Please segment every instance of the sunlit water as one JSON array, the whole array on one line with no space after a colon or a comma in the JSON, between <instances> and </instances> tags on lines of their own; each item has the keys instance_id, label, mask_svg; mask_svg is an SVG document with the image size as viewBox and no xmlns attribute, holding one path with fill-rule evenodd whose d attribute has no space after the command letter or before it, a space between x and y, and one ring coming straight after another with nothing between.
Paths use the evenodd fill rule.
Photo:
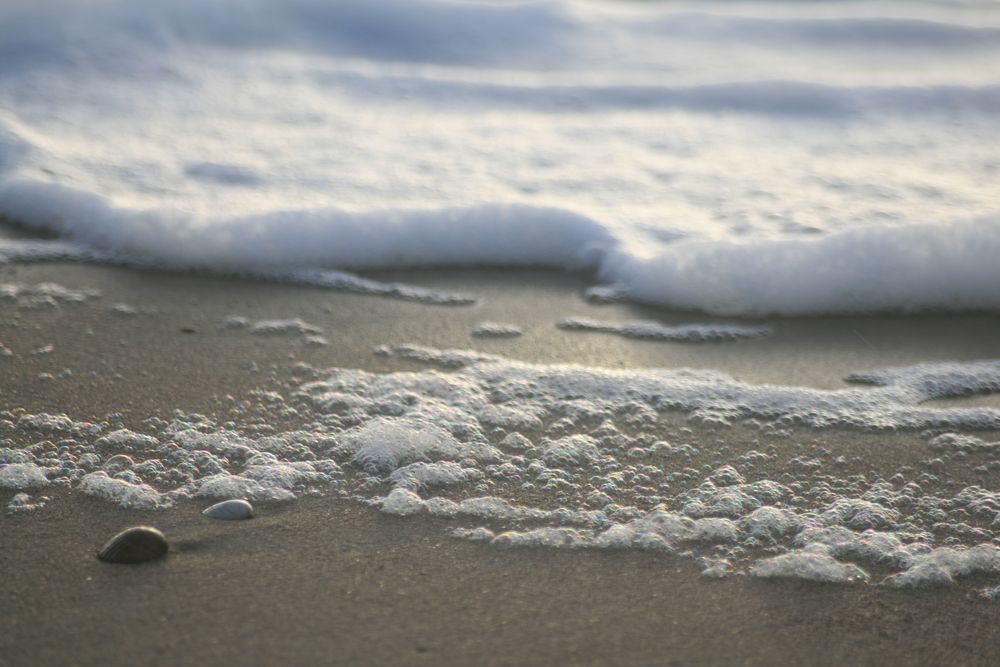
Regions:
<instances>
[{"instance_id":1,"label":"sunlit water","mask_svg":"<svg viewBox=\"0 0 1000 667\"><path fill-rule=\"evenodd\" d=\"M1000 85L1000 10L992 3L637 3L321 2L105 3L84 8L55 0L0 9L3 55L0 71L0 213L97 249L177 265L243 270L485 264L586 268L633 299L728 313L793 313L996 306L998 231L995 191Z\"/></svg>"}]
</instances>

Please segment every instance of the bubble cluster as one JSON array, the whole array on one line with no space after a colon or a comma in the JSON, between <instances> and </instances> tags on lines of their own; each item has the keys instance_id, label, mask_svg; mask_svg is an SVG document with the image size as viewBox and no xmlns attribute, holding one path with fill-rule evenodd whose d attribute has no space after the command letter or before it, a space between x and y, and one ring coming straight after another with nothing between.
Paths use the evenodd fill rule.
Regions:
<instances>
[{"instance_id":1,"label":"bubble cluster","mask_svg":"<svg viewBox=\"0 0 1000 667\"><path fill-rule=\"evenodd\" d=\"M486 321L478 324L470 332L473 337L484 338L509 338L519 336L523 334L523 330L518 326L513 324L498 322Z\"/></svg>"},{"instance_id":2,"label":"bubble cluster","mask_svg":"<svg viewBox=\"0 0 1000 667\"><path fill-rule=\"evenodd\" d=\"M299 318L252 321L245 317L233 315L222 320L221 325L222 330L244 330L254 335L269 336L299 336L305 345L314 346L325 346L329 344L328 339L321 335L324 331L322 327L309 323Z\"/></svg>"},{"instance_id":3,"label":"bubble cluster","mask_svg":"<svg viewBox=\"0 0 1000 667\"><path fill-rule=\"evenodd\" d=\"M410 345L380 350L428 366L418 371L385 373L339 368L320 370L298 361L285 381L272 375L272 386L251 392L246 400L232 399L222 416L179 413L126 427L117 414L91 422L58 415L13 411L0 414L0 487L15 492L61 486L128 508L166 509L189 499L244 499L257 503L281 502L316 493L354 499L396 516L433 516L455 523L452 535L501 547L544 547L610 550L639 549L698 559L705 577L749 576L905 587L947 585L960 578L1000 574L1000 494L992 492L1000 466L1000 446L969 431L1000 428L996 409L922 406L928 399L992 389L1000 379L1000 365L990 362L927 364L851 376L868 385L833 391L741 383L721 373L686 370L612 370L574 366L532 365L471 351L435 349ZM843 435L906 447L881 461L842 446Z\"/></svg>"},{"instance_id":4,"label":"bubble cluster","mask_svg":"<svg viewBox=\"0 0 1000 667\"><path fill-rule=\"evenodd\" d=\"M0 284L0 300L13 302L18 308L39 308L54 307L66 303L83 303L101 296L100 291L92 289L74 290L55 283L45 282L34 284L8 283Z\"/></svg>"},{"instance_id":5,"label":"bubble cluster","mask_svg":"<svg viewBox=\"0 0 1000 667\"><path fill-rule=\"evenodd\" d=\"M652 321L610 322L581 317L571 317L560 320L557 324L560 329L610 333L628 338L680 342L715 342L764 337L771 334L773 330L769 325L698 324L667 325Z\"/></svg>"}]
</instances>

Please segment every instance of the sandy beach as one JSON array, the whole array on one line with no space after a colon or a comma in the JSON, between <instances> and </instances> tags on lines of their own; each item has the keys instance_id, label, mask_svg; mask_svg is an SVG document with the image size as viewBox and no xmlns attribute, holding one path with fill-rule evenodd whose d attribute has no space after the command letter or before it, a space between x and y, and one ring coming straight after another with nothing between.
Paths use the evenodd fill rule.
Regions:
<instances>
[{"instance_id":1,"label":"sandy beach","mask_svg":"<svg viewBox=\"0 0 1000 667\"><path fill-rule=\"evenodd\" d=\"M799 1L513 0L37 0L0 3L0 666L517 665L968 665L1000 665L1000 367L1000 4L994 0Z\"/></svg>"},{"instance_id":2,"label":"sandy beach","mask_svg":"<svg viewBox=\"0 0 1000 667\"><path fill-rule=\"evenodd\" d=\"M994 631L1000 608L976 592L994 580L980 574L951 587L912 591L731 576L720 580L701 577L693 560L659 553L498 547L454 539L449 518L389 516L332 494L261 506L253 521L226 523L201 517L205 502L190 499L167 511L125 510L62 488L45 490L48 504L29 513L0 516L0 566L7 574L0 585L0 665L190 664L616 664L629 665L922 664L987 665L1000 659ZM751 381L835 388L849 371L918 362L996 357L1000 352L996 315L770 320L773 336L730 343L662 343L556 329L554 320L573 315L625 320L653 316L662 322L712 321L702 316L586 302L581 295L586 282L568 273L485 271L426 272L375 276L476 294L475 306L436 306L288 285L68 264L3 266L0 283L36 284L45 281L102 291L96 300L41 309L6 304L1 341L15 353L2 362L3 409L67 414L71 417L140 427L146 417L179 411L221 415L254 389L287 390L296 362L388 372L417 367L409 360L372 354L374 346L408 343L479 350L535 363L571 362L628 369L652 366L711 368ZM915 433L873 434L836 430L800 432L775 444L784 452L837 447L837 453L864 455L866 468L890 473L928 457ZM154 524L166 533L174 548L164 561L138 566L105 565L93 556L104 540L127 525ZM219 328L222 318L233 313L256 319L298 317L324 328L328 346L308 346L286 337L240 336ZM472 326L487 319L516 323L525 335L508 339L471 338ZM693 425L693 438L736 450L750 437L738 426L721 434ZM957 405L996 405L994 396L951 401ZM968 473L985 486L995 482L995 472Z\"/></svg>"},{"instance_id":3,"label":"sandy beach","mask_svg":"<svg viewBox=\"0 0 1000 667\"><path fill-rule=\"evenodd\" d=\"M194 505L166 513L125 512L85 499L53 503L31 518L3 519L3 571L20 573L3 581L2 660L5 665L129 665L138 657L153 665L379 664L767 665L918 664L990 665L1000 657L994 631L998 618L997 603L970 598L968 591L899 592L737 578L719 581L702 579L691 562L649 554L502 550L448 538L446 521L400 519L336 500L320 498L262 510L255 520L234 524L207 521ZM160 525L176 547L165 561L133 567L107 565L93 558L102 538L129 524Z\"/></svg>"}]
</instances>

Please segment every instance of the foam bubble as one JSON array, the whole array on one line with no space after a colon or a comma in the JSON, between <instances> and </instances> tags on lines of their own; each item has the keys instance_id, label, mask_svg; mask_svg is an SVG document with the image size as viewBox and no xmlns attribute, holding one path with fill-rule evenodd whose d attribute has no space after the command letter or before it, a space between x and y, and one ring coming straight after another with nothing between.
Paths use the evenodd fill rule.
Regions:
<instances>
[{"instance_id":1,"label":"foam bubble","mask_svg":"<svg viewBox=\"0 0 1000 667\"><path fill-rule=\"evenodd\" d=\"M91 289L74 290L55 283L46 282L30 285L15 283L6 283L0 284L0 299L14 301L18 307L29 308L53 307L61 303L81 303L100 297L101 293L97 290Z\"/></svg>"},{"instance_id":2,"label":"foam bubble","mask_svg":"<svg viewBox=\"0 0 1000 667\"><path fill-rule=\"evenodd\" d=\"M22 414L17 421L17 426L48 434L66 434L84 436L98 436L103 429L100 425L84 421L76 421L64 414L53 415L45 412L34 414Z\"/></svg>"},{"instance_id":3,"label":"foam bubble","mask_svg":"<svg viewBox=\"0 0 1000 667\"><path fill-rule=\"evenodd\" d=\"M17 493L11 499L7 505L6 510L7 514L19 514L31 512L40 509L46 505L47 498L43 496L34 501L28 493Z\"/></svg>"},{"instance_id":4,"label":"foam bubble","mask_svg":"<svg viewBox=\"0 0 1000 667\"><path fill-rule=\"evenodd\" d=\"M381 502L381 510L386 513L401 516L407 516L425 511L425 504L421 498L415 493L403 488L397 488L392 490L386 498Z\"/></svg>"},{"instance_id":5,"label":"foam bubble","mask_svg":"<svg viewBox=\"0 0 1000 667\"><path fill-rule=\"evenodd\" d=\"M108 501L112 502L125 509L162 509L173 504L172 500L164 496L148 485L141 483L132 483L126 480L109 476L106 471L97 471L84 476L78 487L80 492Z\"/></svg>"},{"instance_id":6,"label":"foam bubble","mask_svg":"<svg viewBox=\"0 0 1000 667\"><path fill-rule=\"evenodd\" d=\"M929 440L928 445L932 450L940 452L985 455L992 457L1000 456L1000 442L987 442L971 434L944 433Z\"/></svg>"},{"instance_id":7,"label":"foam bubble","mask_svg":"<svg viewBox=\"0 0 1000 667\"><path fill-rule=\"evenodd\" d=\"M49 485L49 481L43 469L31 462L6 464L0 468L0 488L22 490L45 487Z\"/></svg>"},{"instance_id":8,"label":"foam bubble","mask_svg":"<svg viewBox=\"0 0 1000 667\"><path fill-rule=\"evenodd\" d=\"M589 534L576 529L564 527L543 527L524 531L509 531L498 534L490 541L494 545L504 547L532 547L571 548L587 546L591 543Z\"/></svg>"},{"instance_id":9,"label":"foam bubble","mask_svg":"<svg viewBox=\"0 0 1000 667\"><path fill-rule=\"evenodd\" d=\"M259 335L286 334L320 334L324 332L322 328L304 321L298 318L283 320L265 320L256 322L250 325L250 332Z\"/></svg>"},{"instance_id":10,"label":"foam bubble","mask_svg":"<svg viewBox=\"0 0 1000 667\"><path fill-rule=\"evenodd\" d=\"M585 463L596 463L602 456L595 440L589 436L578 434L561 438L557 440L548 442L542 445L542 458L549 466L575 466Z\"/></svg>"},{"instance_id":11,"label":"foam bubble","mask_svg":"<svg viewBox=\"0 0 1000 667\"><path fill-rule=\"evenodd\" d=\"M914 557L906 570L887 579L886 584L898 588L922 587L953 584L955 578L980 573L994 574L1000 572L1000 549L991 544L981 544L970 548L940 548Z\"/></svg>"},{"instance_id":12,"label":"foam bubble","mask_svg":"<svg viewBox=\"0 0 1000 667\"><path fill-rule=\"evenodd\" d=\"M701 342L734 340L759 337L769 335L772 331L771 327L759 325L703 324L666 325L651 321L638 321L619 323L601 321L590 318L574 317L560 320L556 325L562 329L611 333L629 338L683 342Z\"/></svg>"},{"instance_id":13,"label":"foam bubble","mask_svg":"<svg viewBox=\"0 0 1000 667\"><path fill-rule=\"evenodd\" d=\"M96 447L104 447L112 449L130 450L147 449L154 448L160 443L155 437L143 434L137 433L128 429L119 429L99 438L95 442Z\"/></svg>"},{"instance_id":14,"label":"foam bubble","mask_svg":"<svg viewBox=\"0 0 1000 667\"><path fill-rule=\"evenodd\" d=\"M773 541L788 535L798 533L806 521L794 512L787 509L770 506L763 506L754 510L742 518L740 522L742 528L753 537L767 541Z\"/></svg>"},{"instance_id":15,"label":"foam bubble","mask_svg":"<svg viewBox=\"0 0 1000 667\"><path fill-rule=\"evenodd\" d=\"M486 321L478 324L471 331L471 336L482 338L507 338L519 336L523 334L523 330L517 325L507 323Z\"/></svg>"},{"instance_id":16,"label":"foam bubble","mask_svg":"<svg viewBox=\"0 0 1000 667\"><path fill-rule=\"evenodd\" d=\"M854 583L866 581L868 577L867 573L856 565L840 562L828 555L820 552L798 551L762 560L751 568L750 573L754 576L765 578L789 578L831 583Z\"/></svg>"},{"instance_id":17,"label":"foam bubble","mask_svg":"<svg viewBox=\"0 0 1000 667\"><path fill-rule=\"evenodd\" d=\"M469 458L480 460L494 460L497 456L496 450L486 444L461 442L445 429L435 423L418 419L400 419L378 418L342 435L341 442L346 451L354 452L354 461L367 469L374 471L390 472L404 465L419 461L451 460Z\"/></svg>"},{"instance_id":18,"label":"foam bubble","mask_svg":"<svg viewBox=\"0 0 1000 667\"><path fill-rule=\"evenodd\" d=\"M483 472L476 468L466 468L454 461L444 461L436 463L417 462L397 468L389 475L389 479L402 488L413 489L421 489L437 486L446 486L467 483L484 478Z\"/></svg>"},{"instance_id":19,"label":"foam bubble","mask_svg":"<svg viewBox=\"0 0 1000 667\"><path fill-rule=\"evenodd\" d=\"M197 486L196 496L220 499L241 499L254 502L280 502L292 500L296 497L292 491L282 486L280 481L276 483L251 479L245 476L220 473L201 479Z\"/></svg>"},{"instance_id":20,"label":"foam bubble","mask_svg":"<svg viewBox=\"0 0 1000 667\"><path fill-rule=\"evenodd\" d=\"M795 536L795 543L810 552L825 553L833 557L852 559L874 564L886 565L905 566L912 562L913 558L931 550L930 546L922 542L904 543L904 537L911 539L914 537L869 529L859 532L844 525L837 525L830 527L811 526L800 519L805 528Z\"/></svg>"}]
</instances>

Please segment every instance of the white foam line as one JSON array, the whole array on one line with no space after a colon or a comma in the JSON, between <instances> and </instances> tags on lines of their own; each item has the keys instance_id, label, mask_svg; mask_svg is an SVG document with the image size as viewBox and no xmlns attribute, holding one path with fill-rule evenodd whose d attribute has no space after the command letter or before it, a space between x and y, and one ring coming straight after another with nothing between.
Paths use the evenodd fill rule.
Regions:
<instances>
[{"instance_id":1,"label":"white foam line","mask_svg":"<svg viewBox=\"0 0 1000 667\"><path fill-rule=\"evenodd\" d=\"M678 342L695 342L728 341L766 336L772 333L772 327L764 325L709 324L694 324L666 325L653 321L608 322L582 317L571 317L560 320L556 326L561 329L610 333L629 338Z\"/></svg>"},{"instance_id":2,"label":"white foam line","mask_svg":"<svg viewBox=\"0 0 1000 667\"><path fill-rule=\"evenodd\" d=\"M643 400L661 410L672 409L690 412L709 410L735 417L761 417L821 428L837 426L875 430L888 429L920 429L936 427L983 429L1000 428L1000 410L989 408L932 408L919 405L932 400L1000 391L1000 361L942 362L871 371L848 376L847 380L875 386L832 390L744 383L721 372L685 369L614 370L570 365L534 365L467 350L444 350L404 344L390 349L396 354L418 362L454 369L456 381L474 387L520 387L519 396L546 404L578 397L599 397L604 401Z\"/></svg>"},{"instance_id":3,"label":"white foam line","mask_svg":"<svg viewBox=\"0 0 1000 667\"><path fill-rule=\"evenodd\" d=\"M403 283L387 283L364 278L347 272L321 269L298 269L223 270L213 271L218 274L237 276L253 279L323 287L339 291L379 296L433 305L470 305L476 303L476 296L464 293L439 291ZM143 259L114 252L105 251L66 241L0 240L0 263L24 263L58 261L125 266L141 270L182 271L189 269L153 259Z\"/></svg>"}]
</instances>

